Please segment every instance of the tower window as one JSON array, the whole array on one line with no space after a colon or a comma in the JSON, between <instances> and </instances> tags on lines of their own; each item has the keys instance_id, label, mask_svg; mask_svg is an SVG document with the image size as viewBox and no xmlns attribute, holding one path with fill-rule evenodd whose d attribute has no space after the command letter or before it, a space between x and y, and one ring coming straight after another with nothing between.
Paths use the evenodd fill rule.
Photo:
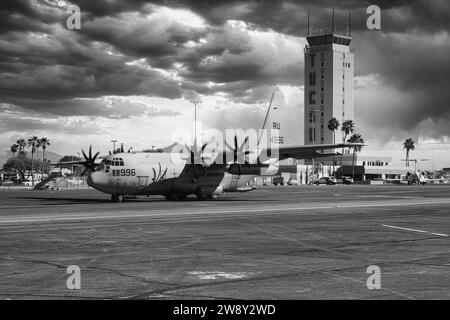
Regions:
<instances>
[{"instance_id":1,"label":"tower window","mask_svg":"<svg viewBox=\"0 0 450 320\"><path fill-rule=\"evenodd\" d=\"M321 80L324 80L324 76L325 75L321 74Z\"/></svg>"},{"instance_id":2,"label":"tower window","mask_svg":"<svg viewBox=\"0 0 450 320\"><path fill-rule=\"evenodd\" d=\"M309 139L310 141L314 141L315 139L315 128L309 128Z\"/></svg>"},{"instance_id":3,"label":"tower window","mask_svg":"<svg viewBox=\"0 0 450 320\"><path fill-rule=\"evenodd\" d=\"M316 83L316 74L314 71L313 73L309 73L309 85L314 86Z\"/></svg>"},{"instance_id":4,"label":"tower window","mask_svg":"<svg viewBox=\"0 0 450 320\"><path fill-rule=\"evenodd\" d=\"M309 103L311 104L315 104L316 101L314 100L313 96L315 95L315 91L313 90L309 92Z\"/></svg>"},{"instance_id":5,"label":"tower window","mask_svg":"<svg viewBox=\"0 0 450 320\"><path fill-rule=\"evenodd\" d=\"M321 67L324 67L324 62L321 62Z\"/></svg>"},{"instance_id":6,"label":"tower window","mask_svg":"<svg viewBox=\"0 0 450 320\"><path fill-rule=\"evenodd\" d=\"M315 54L311 54L310 56L311 60L311 67L314 67L315 58Z\"/></svg>"},{"instance_id":7,"label":"tower window","mask_svg":"<svg viewBox=\"0 0 450 320\"><path fill-rule=\"evenodd\" d=\"M324 87L321 87L321 92L324 92Z\"/></svg>"}]
</instances>

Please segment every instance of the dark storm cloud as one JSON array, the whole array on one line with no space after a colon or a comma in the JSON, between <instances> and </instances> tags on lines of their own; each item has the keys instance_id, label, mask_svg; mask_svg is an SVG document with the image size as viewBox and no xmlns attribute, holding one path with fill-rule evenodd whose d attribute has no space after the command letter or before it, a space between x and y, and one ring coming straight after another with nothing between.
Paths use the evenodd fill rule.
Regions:
<instances>
[{"instance_id":1,"label":"dark storm cloud","mask_svg":"<svg viewBox=\"0 0 450 320\"><path fill-rule=\"evenodd\" d=\"M262 1L212 1L208 0L120 1L116 0L100 1L83 0L72 1L82 9L82 30L70 32L64 28L65 10L54 0L2 0L0 11L0 102L12 103L28 109L61 115L94 115L107 116L108 109L97 100L75 100L75 98L97 98L107 95L145 95L171 98L192 97L222 92L232 100L249 103L258 102L270 95L270 88L277 84L303 85L302 42L298 39L305 36L307 11L311 13L311 30L330 28L331 8L335 8L336 31L343 33L347 32L347 10L352 10L353 45L356 50L355 75L360 76L379 74L383 85L393 89L392 94L406 94L408 101L408 113L397 99L386 100L381 117L388 128L394 126L411 131L427 118L440 123L443 119L450 120L448 109L450 103L447 91L450 81L446 72L449 68L449 37L450 5L446 0L426 1L330 1ZM372 4L378 4L382 10L382 31L366 31L366 7ZM432 135L450 135L450 130L441 125ZM231 26L229 20L245 21L243 28ZM368 124L374 110L368 110L362 114ZM130 106L130 113L135 114L143 111ZM258 33L265 33L266 38L258 39ZM179 10L175 12L164 12L164 8ZM120 113L111 116L124 116Z\"/></svg>"}]
</instances>

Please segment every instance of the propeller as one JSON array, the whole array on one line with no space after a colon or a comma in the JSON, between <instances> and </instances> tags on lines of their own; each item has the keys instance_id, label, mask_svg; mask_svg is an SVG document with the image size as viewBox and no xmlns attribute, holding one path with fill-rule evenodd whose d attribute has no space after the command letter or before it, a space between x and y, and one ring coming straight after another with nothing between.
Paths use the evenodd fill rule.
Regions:
<instances>
[{"instance_id":1,"label":"propeller","mask_svg":"<svg viewBox=\"0 0 450 320\"><path fill-rule=\"evenodd\" d=\"M226 141L225 144L229 150L233 151L233 163L243 163L247 164L249 163L248 159L248 155L252 153L252 151L248 150L249 148L248 144L249 140L249 139L248 135L244 140L241 145L238 145L238 139L236 134L234 137L234 147L230 146Z\"/></svg>"},{"instance_id":2,"label":"propeller","mask_svg":"<svg viewBox=\"0 0 450 320\"><path fill-rule=\"evenodd\" d=\"M85 166L85 168L81 175L83 176L87 172L94 172L98 165L98 164L95 163L95 161L98 156L100 152L95 153L94 157L93 155L92 157L92 146L90 146L88 156L86 154L83 149L82 152L85 161L81 163Z\"/></svg>"},{"instance_id":3,"label":"propeller","mask_svg":"<svg viewBox=\"0 0 450 320\"><path fill-rule=\"evenodd\" d=\"M209 156L205 156L204 153L205 150L209 144L210 143L205 143L199 148L197 147L197 143L198 142L194 141L194 145L190 147L186 144L185 145L186 150L188 150L190 156L186 156L182 159L186 160L190 160L190 164L201 164L203 168L204 167L207 167L212 164L212 160L215 160Z\"/></svg>"}]
</instances>

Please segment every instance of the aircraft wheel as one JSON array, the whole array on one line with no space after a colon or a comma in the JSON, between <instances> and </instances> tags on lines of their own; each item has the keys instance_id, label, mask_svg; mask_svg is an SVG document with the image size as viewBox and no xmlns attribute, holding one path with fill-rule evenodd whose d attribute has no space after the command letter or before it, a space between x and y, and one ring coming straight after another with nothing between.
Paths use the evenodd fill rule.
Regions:
<instances>
[{"instance_id":1,"label":"aircraft wheel","mask_svg":"<svg viewBox=\"0 0 450 320\"><path fill-rule=\"evenodd\" d=\"M209 197L208 198L212 200L215 199L219 198L218 197L218 195L209 195Z\"/></svg>"},{"instance_id":2,"label":"aircraft wheel","mask_svg":"<svg viewBox=\"0 0 450 320\"><path fill-rule=\"evenodd\" d=\"M174 196L172 194L168 194L166 195L165 196L166 200L170 201L174 200Z\"/></svg>"},{"instance_id":3,"label":"aircraft wheel","mask_svg":"<svg viewBox=\"0 0 450 320\"><path fill-rule=\"evenodd\" d=\"M176 195L175 198L176 201L185 201L187 197L186 195Z\"/></svg>"},{"instance_id":4,"label":"aircraft wheel","mask_svg":"<svg viewBox=\"0 0 450 320\"><path fill-rule=\"evenodd\" d=\"M118 194L113 194L111 197L111 201L116 203L120 203L124 201L125 197L124 195Z\"/></svg>"},{"instance_id":5,"label":"aircraft wheel","mask_svg":"<svg viewBox=\"0 0 450 320\"><path fill-rule=\"evenodd\" d=\"M197 194L197 195L198 200L205 201L203 200L207 200L208 196L203 195L199 194Z\"/></svg>"}]
</instances>

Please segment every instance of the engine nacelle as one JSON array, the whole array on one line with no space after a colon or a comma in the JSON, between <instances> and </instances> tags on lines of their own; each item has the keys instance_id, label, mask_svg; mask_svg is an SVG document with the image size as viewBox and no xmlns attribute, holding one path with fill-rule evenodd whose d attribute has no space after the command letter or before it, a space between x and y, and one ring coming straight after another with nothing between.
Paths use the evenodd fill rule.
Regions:
<instances>
[{"instance_id":1,"label":"engine nacelle","mask_svg":"<svg viewBox=\"0 0 450 320\"><path fill-rule=\"evenodd\" d=\"M235 163L228 166L226 170L228 173L236 175L251 175L260 176L258 175L267 176L275 175L278 173L279 167L272 164L239 164Z\"/></svg>"}]
</instances>

